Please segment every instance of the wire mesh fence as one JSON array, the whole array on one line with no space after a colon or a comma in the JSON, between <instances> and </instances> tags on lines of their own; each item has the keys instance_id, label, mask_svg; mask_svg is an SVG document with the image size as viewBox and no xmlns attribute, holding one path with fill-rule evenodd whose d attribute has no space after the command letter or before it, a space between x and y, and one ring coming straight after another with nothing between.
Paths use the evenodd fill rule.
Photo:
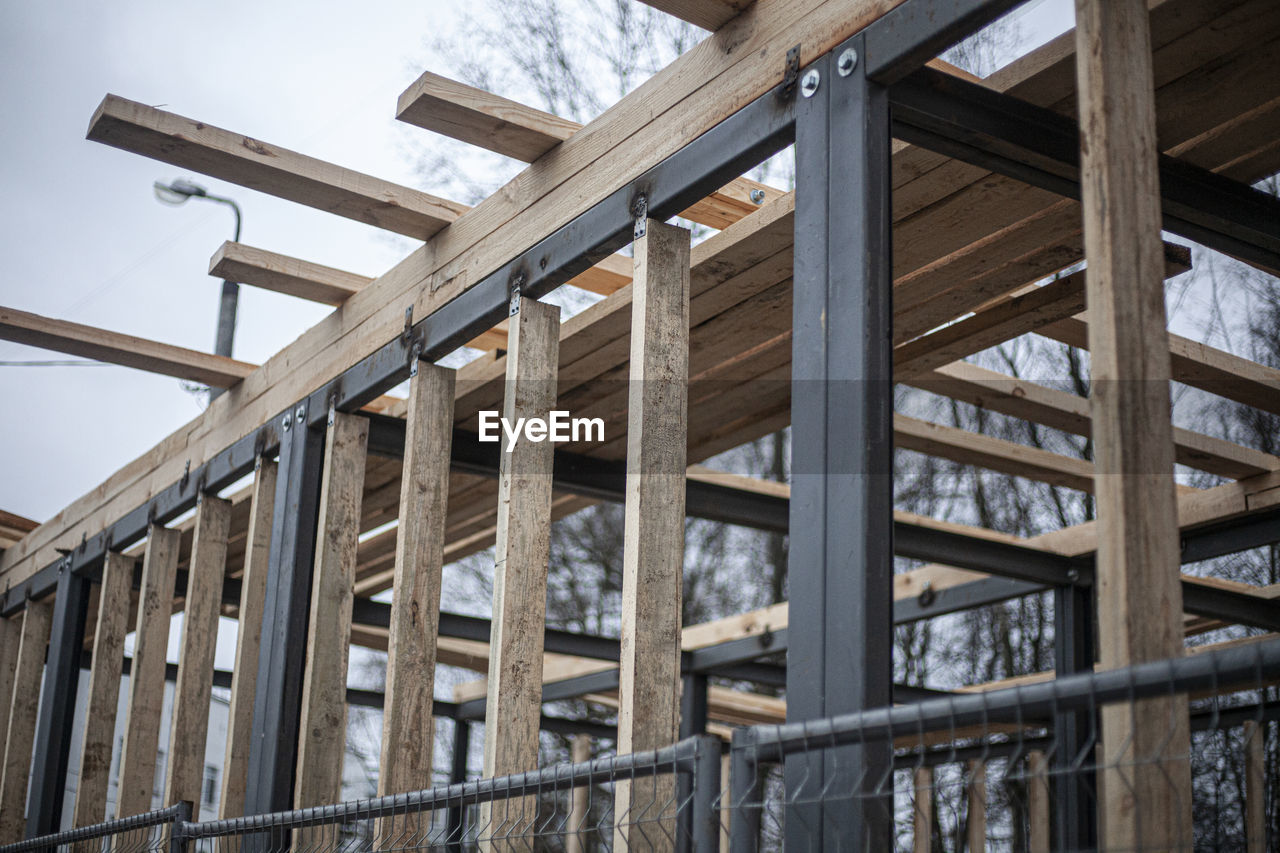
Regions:
<instances>
[{"instance_id":1,"label":"wire mesh fence","mask_svg":"<svg viewBox=\"0 0 1280 853\"><path fill-rule=\"evenodd\" d=\"M753 727L736 731L731 752L730 790L720 806L733 851L776 850L1044 851L1053 850L1279 850L1274 771L1267 773L1266 737L1280 717L1280 640L1272 639L1173 660L970 693L805 723Z\"/></svg>"},{"instance_id":2,"label":"wire mesh fence","mask_svg":"<svg viewBox=\"0 0 1280 853\"><path fill-rule=\"evenodd\" d=\"M22 841L0 847L0 853L178 853L180 848L181 828L188 823L192 815L191 804L181 803L168 808Z\"/></svg>"}]
</instances>

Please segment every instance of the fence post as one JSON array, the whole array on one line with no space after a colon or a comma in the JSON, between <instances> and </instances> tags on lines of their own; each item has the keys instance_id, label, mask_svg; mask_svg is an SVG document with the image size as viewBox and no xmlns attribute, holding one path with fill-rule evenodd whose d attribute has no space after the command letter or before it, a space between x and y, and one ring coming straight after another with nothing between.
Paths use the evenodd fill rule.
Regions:
<instances>
[{"instance_id":1,"label":"fence post","mask_svg":"<svg viewBox=\"0 0 1280 853\"><path fill-rule=\"evenodd\" d=\"M184 800L175 803L176 813L171 827L168 853L188 853L189 845L188 824L192 819L194 811L193 802Z\"/></svg>"},{"instance_id":2,"label":"fence post","mask_svg":"<svg viewBox=\"0 0 1280 853\"><path fill-rule=\"evenodd\" d=\"M762 803L759 788L759 770L754 753L748 742L749 729L739 729L734 732L730 756L730 808L734 810L730 823L730 849L739 853L748 853L757 849L759 844Z\"/></svg>"},{"instance_id":3,"label":"fence post","mask_svg":"<svg viewBox=\"0 0 1280 853\"><path fill-rule=\"evenodd\" d=\"M722 790L720 748L720 738L706 734L697 736L695 746L695 759L692 777L693 800L692 805L692 849L697 853L718 853L720 846L719 801Z\"/></svg>"}]
</instances>

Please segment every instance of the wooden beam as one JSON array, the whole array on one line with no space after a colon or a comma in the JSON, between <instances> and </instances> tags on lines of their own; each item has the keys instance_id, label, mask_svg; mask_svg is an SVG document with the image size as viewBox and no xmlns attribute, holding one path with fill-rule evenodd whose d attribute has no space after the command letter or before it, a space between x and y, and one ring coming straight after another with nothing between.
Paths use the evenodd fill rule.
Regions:
<instances>
[{"instance_id":1,"label":"wooden beam","mask_svg":"<svg viewBox=\"0 0 1280 853\"><path fill-rule=\"evenodd\" d=\"M330 267L234 242L228 241L223 243L210 260L209 274L216 277L281 293L312 301L336 306L369 284L374 279Z\"/></svg>"},{"instance_id":2,"label":"wooden beam","mask_svg":"<svg viewBox=\"0 0 1280 853\"><path fill-rule=\"evenodd\" d=\"M354 579L369 427L368 418L334 411L327 431L307 640L307 664L304 677L295 790L295 808L333 804L340 798L346 739L346 713L345 696L352 617Z\"/></svg>"},{"instance_id":3,"label":"wooden beam","mask_svg":"<svg viewBox=\"0 0 1280 853\"><path fill-rule=\"evenodd\" d=\"M939 425L895 413L894 418L894 442L896 447L944 458L964 464L975 465L1004 473L1089 492L1094 490L1094 465L1090 462L956 428Z\"/></svg>"},{"instance_id":4,"label":"wooden beam","mask_svg":"<svg viewBox=\"0 0 1280 853\"><path fill-rule=\"evenodd\" d=\"M1265 739L1268 726L1265 722L1260 725L1257 721L1249 720L1244 723L1243 731L1244 751L1244 798L1246 849L1249 853L1265 853L1267 846L1267 808Z\"/></svg>"},{"instance_id":5,"label":"wooden beam","mask_svg":"<svg viewBox=\"0 0 1280 853\"><path fill-rule=\"evenodd\" d=\"M130 606L135 560L117 552L109 552L105 561L98 595L97 620L93 638L92 655L76 790L73 827L82 827L105 820L115 735L125 637Z\"/></svg>"},{"instance_id":6,"label":"wooden beam","mask_svg":"<svg viewBox=\"0 0 1280 853\"><path fill-rule=\"evenodd\" d=\"M570 808L565 827L565 853L587 853L587 839L592 837L590 818L590 809L592 789L590 785L579 785L572 790L570 797ZM570 737L570 761L575 764L584 763L591 760L592 756L591 738L586 735L575 735Z\"/></svg>"},{"instance_id":7,"label":"wooden beam","mask_svg":"<svg viewBox=\"0 0 1280 853\"><path fill-rule=\"evenodd\" d=\"M0 740L0 780L2 780L5 745L7 741L7 734L22 632L22 614L16 614L12 617L0 617L0 733L4 734L5 740Z\"/></svg>"},{"instance_id":8,"label":"wooden beam","mask_svg":"<svg viewBox=\"0 0 1280 853\"><path fill-rule=\"evenodd\" d=\"M1028 853L1051 853L1051 834L1049 768L1048 758L1045 753L1037 750L1027 752L1027 779Z\"/></svg>"},{"instance_id":9,"label":"wooden beam","mask_svg":"<svg viewBox=\"0 0 1280 853\"><path fill-rule=\"evenodd\" d=\"M425 72L399 97L396 119L529 163L535 162L584 126L577 123L430 72ZM679 215L692 221L721 230L755 211L766 201L772 201L785 193L781 190L746 178L737 178L715 193L697 202Z\"/></svg>"},{"instance_id":10,"label":"wooden beam","mask_svg":"<svg viewBox=\"0 0 1280 853\"><path fill-rule=\"evenodd\" d=\"M488 691L486 706L483 774L490 777L529 770L537 767L539 721L541 713L542 661L547 569L551 520L553 444L522 441L501 454ZM545 418L556 403L556 368L558 364L559 307L521 297L511 321L503 415L513 425L520 418ZM507 821L530 820L533 798L522 798L499 804L483 804L479 826L496 829Z\"/></svg>"},{"instance_id":11,"label":"wooden beam","mask_svg":"<svg viewBox=\"0 0 1280 853\"><path fill-rule=\"evenodd\" d=\"M1105 669L1182 655L1182 602L1169 380L1155 112L1148 12L1145 0L1077 0L1077 71L1080 102L1082 211L1088 263L1087 296L1090 309L1091 394L1099 524L1097 563L1100 662ZM1103 709L1100 765L1106 767L1099 781L1110 795L1099 798L1102 847L1117 848L1144 846L1175 849L1191 845L1191 779L1185 757L1189 745L1186 696L1154 699ZM1134 720L1160 720L1158 725L1134 725Z\"/></svg>"},{"instance_id":12,"label":"wooden beam","mask_svg":"<svg viewBox=\"0 0 1280 853\"><path fill-rule=\"evenodd\" d=\"M752 4L753 0L642 0L645 4L706 30L714 32L731 20Z\"/></svg>"},{"instance_id":13,"label":"wooden beam","mask_svg":"<svg viewBox=\"0 0 1280 853\"><path fill-rule=\"evenodd\" d=\"M932 853L933 849L932 839L934 820L934 776L932 767L922 766L913 770L913 826L912 847L913 853Z\"/></svg>"},{"instance_id":14,"label":"wooden beam","mask_svg":"<svg viewBox=\"0 0 1280 853\"><path fill-rule=\"evenodd\" d=\"M530 164L581 128L580 124L430 72L424 72L398 99L396 119Z\"/></svg>"},{"instance_id":15,"label":"wooden beam","mask_svg":"<svg viewBox=\"0 0 1280 853\"><path fill-rule=\"evenodd\" d=\"M178 674L175 686L170 726L170 742L166 760L165 803L200 802L217 638L231 511L231 502L204 493L198 500L191 556L188 567Z\"/></svg>"},{"instance_id":16,"label":"wooden beam","mask_svg":"<svg viewBox=\"0 0 1280 853\"><path fill-rule=\"evenodd\" d=\"M965 362L956 362L905 381L915 387L980 407L1078 435L1089 436L1093 430L1088 399ZM1174 428L1175 461L1186 466L1233 479L1247 478L1280 468L1280 458L1212 436Z\"/></svg>"},{"instance_id":17,"label":"wooden beam","mask_svg":"<svg viewBox=\"0 0 1280 853\"><path fill-rule=\"evenodd\" d=\"M55 319L6 307L0 307L0 339L138 369L221 388L231 387L253 372L255 365L220 356L62 320Z\"/></svg>"},{"instance_id":18,"label":"wooden beam","mask_svg":"<svg viewBox=\"0 0 1280 853\"><path fill-rule=\"evenodd\" d=\"M678 740L680 723L681 638L686 476L691 233L650 218L645 224L645 234L635 241L628 418L618 734L618 754L662 748ZM674 778L664 774L647 780L618 783L615 791L616 849L671 847L661 840L675 838L674 826L640 826L633 822L653 803L666 802L674 793Z\"/></svg>"},{"instance_id":19,"label":"wooden beam","mask_svg":"<svg viewBox=\"0 0 1280 853\"><path fill-rule=\"evenodd\" d=\"M248 772L249 749L251 742L262 627L265 605L271 531L278 474L277 461L259 458L255 472L241 579L241 595L237 616L238 624L235 662L233 670L219 808L219 818L224 819L243 816Z\"/></svg>"},{"instance_id":20,"label":"wooden beam","mask_svg":"<svg viewBox=\"0 0 1280 853\"><path fill-rule=\"evenodd\" d=\"M16 843L24 838L26 804L42 676L52 620L53 597L28 601L23 615L11 695L5 699L10 705L4 753L4 763L0 771L0 844Z\"/></svg>"},{"instance_id":21,"label":"wooden beam","mask_svg":"<svg viewBox=\"0 0 1280 853\"><path fill-rule=\"evenodd\" d=\"M457 219L466 206L335 165L194 120L109 94L104 98L90 122L86 138L164 162L424 241Z\"/></svg>"},{"instance_id":22,"label":"wooden beam","mask_svg":"<svg viewBox=\"0 0 1280 853\"><path fill-rule=\"evenodd\" d=\"M134 646L129 683L130 695L120 762L116 817L127 817L151 810L155 780L160 726L164 702L166 658L181 533L154 524L149 528L138 602Z\"/></svg>"},{"instance_id":23,"label":"wooden beam","mask_svg":"<svg viewBox=\"0 0 1280 853\"><path fill-rule=\"evenodd\" d=\"M388 648L382 742L378 788L379 796L429 788L434 782L432 770L434 677L435 673L452 436L455 371L420 361L410 382L396 550Z\"/></svg>"},{"instance_id":24,"label":"wooden beam","mask_svg":"<svg viewBox=\"0 0 1280 853\"><path fill-rule=\"evenodd\" d=\"M38 522L0 509L0 550L7 548L19 541L27 534L39 526Z\"/></svg>"},{"instance_id":25,"label":"wooden beam","mask_svg":"<svg viewBox=\"0 0 1280 853\"><path fill-rule=\"evenodd\" d=\"M982 760L972 760L966 763L966 787L967 805L966 828L967 850L972 851L982 851L986 849L987 803L986 766Z\"/></svg>"}]
</instances>

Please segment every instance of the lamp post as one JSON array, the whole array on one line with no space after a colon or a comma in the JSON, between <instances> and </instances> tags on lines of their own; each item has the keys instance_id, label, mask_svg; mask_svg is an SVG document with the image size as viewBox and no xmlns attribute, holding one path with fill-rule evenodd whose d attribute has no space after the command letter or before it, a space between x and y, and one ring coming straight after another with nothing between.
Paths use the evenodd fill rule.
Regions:
<instances>
[{"instance_id":1,"label":"lamp post","mask_svg":"<svg viewBox=\"0 0 1280 853\"><path fill-rule=\"evenodd\" d=\"M204 187L184 179L177 179L167 184L158 181L153 184L157 200L169 205L178 206L192 198L196 198L215 202L229 206L235 216L234 240L239 243L242 217L239 206L231 199L210 194ZM231 358L238 305L239 284L225 279L222 288L214 353ZM222 393L223 389L210 389L210 400Z\"/></svg>"}]
</instances>

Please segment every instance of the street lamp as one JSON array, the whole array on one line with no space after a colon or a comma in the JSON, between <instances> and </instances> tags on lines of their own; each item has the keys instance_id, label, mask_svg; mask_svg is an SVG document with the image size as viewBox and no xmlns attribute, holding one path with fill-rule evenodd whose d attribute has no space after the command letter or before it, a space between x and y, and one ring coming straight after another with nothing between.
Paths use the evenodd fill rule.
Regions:
<instances>
[{"instance_id":1,"label":"street lamp","mask_svg":"<svg viewBox=\"0 0 1280 853\"><path fill-rule=\"evenodd\" d=\"M156 198L163 203L174 206L182 205L191 198L196 198L220 203L230 207L235 217L234 241L239 242L241 229L241 212L239 206L232 199L209 194L205 188L186 179L177 179L167 184L158 181L153 184ZM215 348L215 354L231 357L237 312L239 284L224 279L218 321ZM221 393L221 389L211 389L211 398Z\"/></svg>"}]
</instances>

